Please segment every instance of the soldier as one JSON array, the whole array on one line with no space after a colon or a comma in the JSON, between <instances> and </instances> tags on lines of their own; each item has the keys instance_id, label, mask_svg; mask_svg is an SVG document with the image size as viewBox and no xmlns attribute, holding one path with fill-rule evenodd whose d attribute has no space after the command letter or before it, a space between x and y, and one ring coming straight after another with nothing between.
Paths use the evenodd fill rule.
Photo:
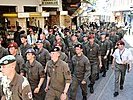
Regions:
<instances>
[{"instance_id":1,"label":"soldier","mask_svg":"<svg viewBox=\"0 0 133 100\"><path fill-rule=\"evenodd\" d=\"M22 56L25 62L26 62L26 57L25 53L29 48L33 48L29 45L31 44L28 44L27 39L27 35L26 34L21 34L20 36L22 45L21 43L20 47L20 53Z\"/></svg>"},{"instance_id":2,"label":"soldier","mask_svg":"<svg viewBox=\"0 0 133 100\"><path fill-rule=\"evenodd\" d=\"M116 32L113 28L110 32L110 37L109 38L113 43L113 50L115 50L116 45L117 41L118 43L119 37L117 34L116 36Z\"/></svg>"},{"instance_id":3,"label":"soldier","mask_svg":"<svg viewBox=\"0 0 133 100\"><path fill-rule=\"evenodd\" d=\"M82 44L84 48L89 42L88 39L88 35L86 34L85 34L83 36L83 41Z\"/></svg>"},{"instance_id":4,"label":"soldier","mask_svg":"<svg viewBox=\"0 0 133 100\"><path fill-rule=\"evenodd\" d=\"M72 58L75 54L75 50L74 46L78 44L80 44L80 43L77 38L78 38L77 34L72 34L71 36L71 40L68 45L68 56L70 71L72 67Z\"/></svg>"},{"instance_id":5,"label":"soldier","mask_svg":"<svg viewBox=\"0 0 133 100\"><path fill-rule=\"evenodd\" d=\"M48 38L47 38L51 45L53 45L55 39L55 35L53 33L53 29L51 29L53 28L49 29L49 33Z\"/></svg>"},{"instance_id":6,"label":"soldier","mask_svg":"<svg viewBox=\"0 0 133 100\"><path fill-rule=\"evenodd\" d=\"M59 59L60 53L60 49L58 47L54 47L51 51L51 60L47 62L45 71L47 72L47 84L45 90L47 92L45 100L67 100L67 94L70 84L71 76L69 68L67 63Z\"/></svg>"},{"instance_id":7,"label":"soldier","mask_svg":"<svg viewBox=\"0 0 133 100\"><path fill-rule=\"evenodd\" d=\"M36 44L38 49L36 53L36 57L37 61L39 61L42 65L45 70L45 68L46 64L49 59L50 61L50 55L48 51L48 50L43 48L43 41L41 40L37 40Z\"/></svg>"},{"instance_id":8,"label":"soldier","mask_svg":"<svg viewBox=\"0 0 133 100\"><path fill-rule=\"evenodd\" d=\"M8 52L4 47L3 48L1 44L2 42L2 38L0 38L0 58L1 58L7 55L8 53Z\"/></svg>"},{"instance_id":9,"label":"soldier","mask_svg":"<svg viewBox=\"0 0 133 100\"><path fill-rule=\"evenodd\" d=\"M40 38L43 42L43 47L49 51L51 50L51 46L50 42L46 39L45 33L41 33L40 36Z\"/></svg>"},{"instance_id":10,"label":"soldier","mask_svg":"<svg viewBox=\"0 0 133 100\"><path fill-rule=\"evenodd\" d=\"M59 58L67 63L68 63L68 56L63 52L62 51L62 45L60 44L56 44L55 46L60 48L60 57Z\"/></svg>"},{"instance_id":11,"label":"soldier","mask_svg":"<svg viewBox=\"0 0 133 100\"><path fill-rule=\"evenodd\" d=\"M30 83L33 96L33 99L36 100L44 100L43 94L44 90L43 92L44 89L42 88L44 81L45 77L44 70L41 64L41 63L38 62L35 58L35 53L34 49L28 49L26 52L26 56L28 61L26 62L27 72L27 76L29 83Z\"/></svg>"},{"instance_id":12,"label":"soldier","mask_svg":"<svg viewBox=\"0 0 133 100\"><path fill-rule=\"evenodd\" d=\"M107 32L106 37L106 39L110 47L109 53L107 57L107 70L109 70L109 66L113 52L113 43L109 38L109 34Z\"/></svg>"},{"instance_id":13,"label":"soldier","mask_svg":"<svg viewBox=\"0 0 133 100\"><path fill-rule=\"evenodd\" d=\"M16 67L15 68L17 73L20 74L21 69L24 67L24 59L22 58L23 57L17 54L18 50L18 46L16 42L11 42L13 43L10 43L8 47L9 51L9 53L15 57L16 59Z\"/></svg>"},{"instance_id":14,"label":"soldier","mask_svg":"<svg viewBox=\"0 0 133 100\"><path fill-rule=\"evenodd\" d=\"M101 53L101 57L102 63L101 72L103 72L103 75L101 76L106 77L107 65L107 57L109 53L110 48L109 44L106 39L106 32L102 32L101 35L101 39L99 44Z\"/></svg>"},{"instance_id":15,"label":"soldier","mask_svg":"<svg viewBox=\"0 0 133 100\"><path fill-rule=\"evenodd\" d=\"M77 38L78 36L76 34L72 34L71 37L71 41L68 45L68 46L70 53L69 57L71 58L75 55L75 51L74 46L78 44L80 44L80 43Z\"/></svg>"},{"instance_id":16,"label":"soldier","mask_svg":"<svg viewBox=\"0 0 133 100\"><path fill-rule=\"evenodd\" d=\"M89 40L88 46L87 44L85 48L86 52L86 55L88 58L90 62L91 68L90 85L89 83L90 91L90 93L93 93L94 91L93 87L95 83L95 81L97 77L96 77L99 72L99 70L102 66L101 56L100 49L99 45L93 41L95 41L95 38L93 34L91 34L91 36L90 34L88 38ZM99 75L98 76L99 78Z\"/></svg>"},{"instance_id":17,"label":"soldier","mask_svg":"<svg viewBox=\"0 0 133 100\"><path fill-rule=\"evenodd\" d=\"M58 34L55 35L55 40L53 44L53 48L56 44L61 44L62 46L62 51L65 51L65 47L66 47L64 42L60 35Z\"/></svg>"},{"instance_id":18,"label":"soldier","mask_svg":"<svg viewBox=\"0 0 133 100\"><path fill-rule=\"evenodd\" d=\"M72 74L72 82L70 90L70 100L76 100L76 95L78 86L79 84L82 90L82 92L83 100L87 100L87 82L88 78L90 75L90 63L88 59L83 53L82 50L83 52L83 48L81 44L76 44L78 45L75 45L76 56L75 54L72 58L72 72L71 70Z\"/></svg>"},{"instance_id":19,"label":"soldier","mask_svg":"<svg viewBox=\"0 0 133 100\"><path fill-rule=\"evenodd\" d=\"M124 80L125 82L125 76L128 63L129 64L131 64L132 59L132 55L130 51L129 50L125 48L125 43L121 40L120 39L117 43L118 48L117 48L113 54L114 59L113 57L112 68L114 69L115 73L115 88L114 92L115 90L114 94L114 98L115 97L119 95L119 87L120 85L120 90L123 90ZM131 66L128 67L130 67L129 69L130 71Z\"/></svg>"},{"instance_id":20,"label":"soldier","mask_svg":"<svg viewBox=\"0 0 133 100\"><path fill-rule=\"evenodd\" d=\"M23 77L16 73L15 69L16 65L16 60L14 56L12 55L9 55L5 56L0 60L1 70L4 76L2 78L2 91L3 89L2 94L2 99L0 100L33 100L32 98L32 94L30 86L28 80L24 77Z\"/></svg>"}]
</instances>

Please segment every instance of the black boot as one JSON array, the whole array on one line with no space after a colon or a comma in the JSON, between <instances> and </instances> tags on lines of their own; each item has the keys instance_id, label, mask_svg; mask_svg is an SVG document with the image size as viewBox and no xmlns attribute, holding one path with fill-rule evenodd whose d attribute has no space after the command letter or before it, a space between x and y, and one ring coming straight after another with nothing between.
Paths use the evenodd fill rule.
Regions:
<instances>
[{"instance_id":1,"label":"black boot","mask_svg":"<svg viewBox=\"0 0 133 100\"><path fill-rule=\"evenodd\" d=\"M99 73L97 73L96 78L97 81L99 78Z\"/></svg>"},{"instance_id":2,"label":"black boot","mask_svg":"<svg viewBox=\"0 0 133 100\"><path fill-rule=\"evenodd\" d=\"M91 87L91 84L88 84L88 87Z\"/></svg>"},{"instance_id":3,"label":"black boot","mask_svg":"<svg viewBox=\"0 0 133 100\"><path fill-rule=\"evenodd\" d=\"M91 95L93 93L94 93L93 85L91 85L90 90Z\"/></svg>"},{"instance_id":4,"label":"black boot","mask_svg":"<svg viewBox=\"0 0 133 100\"><path fill-rule=\"evenodd\" d=\"M89 84L88 83L88 87L90 87L94 85L96 83L94 82Z\"/></svg>"},{"instance_id":5,"label":"black boot","mask_svg":"<svg viewBox=\"0 0 133 100\"><path fill-rule=\"evenodd\" d=\"M106 72L103 72L103 73L102 77L106 77Z\"/></svg>"},{"instance_id":6,"label":"black boot","mask_svg":"<svg viewBox=\"0 0 133 100\"><path fill-rule=\"evenodd\" d=\"M116 91L113 95L115 96L113 97L116 97L120 94L117 92Z\"/></svg>"},{"instance_id":7,"label":"black boot","mask_svg":"<svg viewBox=\"0 0 133 100\"><path fill-rule=\"evenodd\" d=\"M83 96L83 100L87 100L87 97L85 96Z\"/></svg>"}]
</instances>

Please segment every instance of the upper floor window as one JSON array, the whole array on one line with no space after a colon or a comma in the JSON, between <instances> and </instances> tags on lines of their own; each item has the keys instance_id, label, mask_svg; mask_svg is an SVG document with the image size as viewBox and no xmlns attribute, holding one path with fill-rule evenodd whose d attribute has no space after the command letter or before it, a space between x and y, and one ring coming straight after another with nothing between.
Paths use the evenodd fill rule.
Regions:
<instances>
[{"instance_id":1,"label":"upper floor window","mask_svg":"<svg viewBox=\"0 0 133 100\"><path fill-rule=\"evenodd\" d=\"M24 12L36 12L36 7L28 6L24 6Z\"/></svg>"}]
</instances>

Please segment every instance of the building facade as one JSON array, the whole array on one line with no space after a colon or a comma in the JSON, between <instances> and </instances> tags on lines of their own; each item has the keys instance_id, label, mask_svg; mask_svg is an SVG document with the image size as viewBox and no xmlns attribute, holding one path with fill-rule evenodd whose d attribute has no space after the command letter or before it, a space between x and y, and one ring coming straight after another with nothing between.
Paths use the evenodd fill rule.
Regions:
<instances>
[{"instance_id":1,"label":"building facade","mask_svg":"<svg viewBox=\"0 0 133 100\"><path fill-rule=\"evenodd\" d=\"M127 23L129 25L132 27L133 27L133 16L131 14L133 10L132 6L133 8L133 0L110 0L111 2L111 9L114 14L115 18L115 21L119 24L123 26L123 24Z\"/></svg>"},{"instance_id":2,"label":"building facade","mask_svg":"<svg viewBox=\"0 0 133 100\"><path fill-rule=\"evenodd\" d=\"M67 12L62 10L62 0L24 0L26 1L22 0L1 0L0 5L0 9L3 11L0 11L0 17L1 15L0 22L1 24L8 23L8 25L15 26L19 25L22 26L22 27L25 31L27 27L30 26L34 26L44 28L45 25L51 25L49 26L57 25L62 26L66 19L70 20L68 14L67 13ZM69 25L70 23L70 21L69 20ZM68 22L67 24L64 25L68 25Z\"/></svg>"}]
</instances>

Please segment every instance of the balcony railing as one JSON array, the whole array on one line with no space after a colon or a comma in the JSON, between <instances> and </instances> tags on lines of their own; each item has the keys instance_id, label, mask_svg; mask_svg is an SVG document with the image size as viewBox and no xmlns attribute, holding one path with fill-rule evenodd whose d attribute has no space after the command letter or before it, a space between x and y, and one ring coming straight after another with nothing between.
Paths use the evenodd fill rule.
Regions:
<instances>
[{"instance_id":1,"label":"balcony railing","mask_svg":"<svg viewBox=\"0 0 133 100\"><path fill-rule=\"evenodd\" d=\"M46 6L51 5L59 6L57 5L59 4L58 1L60 0L42 0L42 5Z\"/></svg>"}]
</instances>

